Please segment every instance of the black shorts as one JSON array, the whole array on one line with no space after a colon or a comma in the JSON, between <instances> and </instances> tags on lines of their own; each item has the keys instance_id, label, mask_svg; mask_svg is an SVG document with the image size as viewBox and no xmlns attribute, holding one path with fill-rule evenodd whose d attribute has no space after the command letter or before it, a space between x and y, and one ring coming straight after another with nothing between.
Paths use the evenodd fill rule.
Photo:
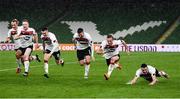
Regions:
<instances>
[{"instance_id":1,"label":"black shorts","mask_svg":"<svg viewBox=\"0 0 180 99\"><path fill-rule=\"evenodd\" d=\"M106 58L106 63L108 67L110 64L111 58L107 59ZM114 56L118 56L119 58L117 61L119 61L120 58L120 57L119 53L118 55L114 55Z\"/></svg>"},{"instance_id":2,"label":"black shorts","mask_svg":"<svg viewBox=\"0 0 180 99\"><path fill-rule=\"evenodd\" d=\"M89 55L90 57L91 53L91 48L89 47L83 50L77 50L77 55L78 61L82 60L86 57L85 56Z\"/></svg>"},{"instance_id":3,"label":"black shorts","mask_svg":"<svg viewBox=\"0 0 180 99\"><path fill-rule=\"evenodd\" d=\"M55 59L55 60L59 60L60 58L60 50L56 52L52 52L54 53L52 54ZM51 51L46 49L45 52L45 53L49 54Z\"/></svg>"},{"instance_id":4,"label":"black shorts","mask_svg":"<svg viewBox=\"0 0 180 99\"><path fill-rule=\"evenodd\" d=\"M147 81L152 82L153 80L150 73L147 74L143 74L139 76L142 77L147 80ZM156 75L155 73L156 77L161 77L161 75L160 75L158 70L156 68Z\"/></svg>"},{"instance_id":5,"label":"black shorts","mask_svg":"<svg viewBox=\"0 0 180 99\"><path fill-rule=\"evenodd\" d=\"M21 47L16 50L16 51L19 50L23 53L22 54L23 56L27 48L30 48L31 49L31 53L32 53L33 49L33 45L30 45L30 46L23 48L21 48ZM31 55L32 54L30 54L30 55Z\"/></svg>"}]
</instances>

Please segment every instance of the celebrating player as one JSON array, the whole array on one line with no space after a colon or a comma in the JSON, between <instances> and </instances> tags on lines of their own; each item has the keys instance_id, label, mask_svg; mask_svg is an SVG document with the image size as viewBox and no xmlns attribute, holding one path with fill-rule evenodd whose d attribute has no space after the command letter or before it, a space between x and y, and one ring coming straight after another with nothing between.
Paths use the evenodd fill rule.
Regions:
<instances>
[{"instance_id":1,"label":"celebrating player","mask_svg":"<svg viewBox=\"0 0 180 99\"><path fill-rule=\"evenodd\" d=\"M48 73L49 75L48 68L48 62L52 55L53 55L55 59L57 64L61 64L63 67L64 63L64 62L61 58L60 60L60 55L59 44L57 40L55 35L47 30L49 29L47 28L43 28L41 32L42 33L41 38L43 42L44 58L44 68L45 72L44 76L47 78L49 78Z\"/></svg>"},{"instance_id":2,"label":"celebrating player","mask_svg":"<svg viewBox=\"0 0 180 99\"><path fill-rule=\"evenodd\" d=\"M92 39L90 35L88 33L84 32L82 28L78 28L77 33L75 33L73 37L73 41L75 45L75 49L77 50L77 57L79 62L81 66L85 66L85 70L84 77L86 80L88 77L90 66L91 57L94 61L93 51L94 52L93 48L93 44Z\"/></svg>"},{"instance_id":3,"label":"celebrating player","mask_svg":"<svg viewBox=\"0 0 180 99\"><path fill-rule=\"evenodd\" d=\"M150 82L149 85L154 85L157 81L157 77L162 77L162 76L166 78L169 78L168 74L163 71L159 71L154 67L150 65L144 64L142 64L140 69L137 70L136 73L135 77L129 82L126 84L135 84L139 77L143 77L145 79Z\"/></svg>"},{"instance_id":4,"label":"celebrating player","mask_svg":"<svg viewBox=\"0 0 180 99\"><path fill-rule=\"evenodd\" d=\"M11 36L13 40L15 45L16 57L16 61L18 65L16 71L16 73L20 73L21 71L21 58L22 54L21 47L21 40L19 39L15 39L16 35L17 37L17 31L22 27L18 27L19 21L17 19L13 19L11 22L11 27L12 27L8 32L8 36L6 40L7 43L9 43L11 38ZM31 56L30 59L31 60L36 60L36 58L39 62L40 60L38 57L38 55L35 56Z\"/></svg>"},{"instance_id":5,"label":"celebrating player","mask_svg":"<svg viewBox=\"0 0 180 99\"><path fill-rule=\"evenodd\" d=\"M108 35L106 40L104 40L101 44L100 48L97 50L97 54L104 54L104 56L106 60L107 65L109 66L108 68L108 72L104 74L105 79L108 80L110 78L111 74L114 69L114 68L118 68L121 69L122 67L119 63L120 57L119 52L120 52L119 48L120 50L119 46L120 47L122 43L124 47L125 45L126 52L128 52L129 54L128 48L126 44L123 40L114 40L113 36L112 35Z\"/></svg>"},{"instance_id":6,"label":"celebrating player","mask_svg":"<svg viewBox=\"0 0 180 99\"><path fill-rule=\"evenodd\" d=\"M38 38L37 34L34 29L29 27L29 21L26 19L24 19L22 23L22 29L21 27L18 31L18 35L14 38L16 39L20 39L21 43L21 47L22 55L24 56L22 56L25 68L25 72L22 74L27 77L28 76L29 68L29 62L30 56L33 50L33 39L36 43L35 46L37 49L38 45Z\"/></svg>"}]
</instances>

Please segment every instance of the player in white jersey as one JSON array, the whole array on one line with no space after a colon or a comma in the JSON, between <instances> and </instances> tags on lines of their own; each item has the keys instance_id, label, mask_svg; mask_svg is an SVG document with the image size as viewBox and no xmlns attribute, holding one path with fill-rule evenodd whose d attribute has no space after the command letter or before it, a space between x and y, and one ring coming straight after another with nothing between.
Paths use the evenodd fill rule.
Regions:
<instances>
[{"instance_id":1,"label":"player in white jersey","mask_svg":"<svg viewBox=\"0 0 180 99\"><path fill-rule=\"evenodd\" d=\"M9 43L11 38L13 39L15 45L16 57L16 61L18 65L17 70L16 68L16 73L20 73L21 71L21 67L20 69L21 65L21 55L22 57L21 44L20 39L15 39L16 36L18 31L21 27L18 27L19 21L17 19L13 19L11 22L11 27L12 27L8 32L8 36L6 40L7 43ZM30 60L37 59L39 61L40 61L38 57L38 55L34 56L31 56Z\"/></svg>"},{"instance_id":2,"label":"player in white jersey","mask_svg":"<svg viewBox=\"0 0 180 99\"><path fill-rule=\"evenodd\" d=\"M84 32L82 28L80 28L77 30L77 34L76 32L73 37L73 41L75 45L75 49L77 50L77 57L79 62L81 66L85 66L85 70L84 77L86 80L88 77L90 66L91 57L94 61L93 51L94 52L93 48L93 44L92 39L90 35L88 33Z\"/></svg>"},{"instance_id":3,"label":"player in white jersey","mask_svg":"<svg viewBox=\"0 0 180 99\"><path fill-rule=\"evenodd\" d=\"M128 52L129 54L128 48L126 44L123 40L114 40L113 36L112 35L108 35L106 40L104 40L101 44L100 48L97 50L97 54L104 54L103 56L105 57L107 65L108 65L108 72L104 74L105 79L108 80L110 78L111 74L114 69L114 68L118 68L121 69L122 67L119 63L120 58L119 51L120 53L120 49L121 43L124 47L125 45L126 52Z\"/></svg>"},{"instance_id":4,"label":"player in white jersey","mask_svg":"<svg viewBox=\"0 0 180 99\"><path fill-rule=\"evenodd\" d=\"M128 84L135 84L139 77L143 77L145 79L150 82L149 85L154 85L157 81L157 77L162 77L162 76L166 78L169 78L168 74L163 71L159 71L154 67L150 65L144 64L142 64L140 69L137 70L134 79L127 83Z\"/></svg>"},{"instance_id":5,"label":"player in white jersey","mask_svg":"<svg viewBox=\"0 0 180 99\"><path fill-rule=\"evenodd\" d=\"M41 30L42 36L41 34L41 38L43 42L44 58L44 68L45 72L44 76L47 78L49 78L48 73L49 75L48 66L49 68L48 63L48 62L52 55L53 56L54 56L56 63L57 64L61 64L63 67L64 63L64 62L61 58L60 60L60 55L59 44L55 35L52 33L48 31L48 28L44 28Z\"/></svg>"},{"instance_id":6,"label":"player in white jersey","mask_svg":"<svg viewBox=\"0 0 180 99\"><path fill-rule=\"evenodd\" d=\"M36 45L35 43L35 48L39 47L38 46L38 36L34 29L29 27L29 21L26 19L25 18L22 22L22 29L21 27L18 31L18 36L17 34L16 39L20 39L21 45L21 49L23 56L22 55L23 59L23 60L25 68L25 72L23 74L24 76L28 76L29 68L29 59L31 54L33 50L33 43L34 45L33 41L35 41Z\"/></svg>"}]
</instances>

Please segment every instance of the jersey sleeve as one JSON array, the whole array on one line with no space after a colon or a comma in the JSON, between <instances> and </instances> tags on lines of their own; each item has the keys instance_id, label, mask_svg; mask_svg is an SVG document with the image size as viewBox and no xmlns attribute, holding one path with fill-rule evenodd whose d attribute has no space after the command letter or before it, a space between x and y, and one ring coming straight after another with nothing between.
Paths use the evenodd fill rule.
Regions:
<instances>
[{"instance_id":1,"label":"jersey sleeve","mask_svg":"<svg viewBox=\"0 0 180 99\"><path fill-rule=\"evenodd\" d=\"M103 41L100 46L101 50L102 48L103 50L106 45L106 43L107 42Z\"/></svg>"},{"instance_id":2,"label":"jersey sleeve","mask_svg":"<svg viewBox=\"0 0 180 99\"><path fill-rule=\"evenodd\" d=\"M8 33L8 37L11 37L11 30L9 30Z\"/></svg>"},{"instance_id":3,"label":"jersey sleeve","mask_svg":"<svg viewBox=\"0 0 180 99\"><path fill-rule=\"evenodd\" d=\"M92 38L91 38L90 34L87 33L87 40L88 38L89 42L92 42Z\"/></svg>"},{"instance_id":4,"label":"jersey sleeve","mask_svg":"<svg viewBox=\"0 0 180 99\"><path fill-rule=\"evenodd\" d=\"M122 44L123 41L122 40L118 40L115 42L119 45Z\"/></svg>"},{"instance_id":5,"label":"jersey sleeve","mask_svg":"<svg viewBox=\"0 0 180 99\"><path fill-rule=\"evenodd\" d=\"M151 74L155 74L156 73L156 69L154 67L150 66L148 66L149 72Z\"/></svg>"},{"instance_id":6,"label":"jersey sleeve","mask_svg":"<svg viewBox=\"0 0 180 99\"><path fill-rule=\"evenodd\" d=\"M33 33L34 35L37 34L35 30L35 29L32 28Z\"/></svg>"},{"instance_id":7,"label":"jersey sleeve","mask_svg":"<svg viewBox=\"0 0 180 99\"><path fill-rule=\"evenodd\" d=\"M137 76L135 77L140 77L141 73L141 70L139 69L137 70L135 75Z\"/></svg>"},{"instance_id":8,"label":"jersey sleeve","mask_svg":"<svg viewBox=\"0 0 180 99\"><path fill-rule=\"evenodd\" d=\"M51 43L56 46L57 46L58 42L55 36L56 35L51 35Z\"/></svg>"}]
</instances>

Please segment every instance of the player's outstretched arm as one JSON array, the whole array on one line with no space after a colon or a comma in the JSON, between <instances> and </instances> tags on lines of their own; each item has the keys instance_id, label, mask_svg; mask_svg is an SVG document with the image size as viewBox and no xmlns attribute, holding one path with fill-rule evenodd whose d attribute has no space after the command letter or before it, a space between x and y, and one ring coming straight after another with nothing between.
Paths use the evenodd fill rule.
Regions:
<instances>
[{"instance_id":1,"label":"player's outstretched arm","mask_svg":"<svg viewBox=\"0 0 180 99\"><path fill-rule=\"evenodd\" d=\"M125 84L131 84L131 85L136 83L139 77L136 76L129 82Z\"/></svg>"},{"instance_id":2,"label":"player's outstretched arm","mask_svg":"<svg viewBox=\"0 0 180 99\"><path fill-rule=\"evenodd\" d=\"M151 75L153 81L150 83L148 84L150 85L154 85L157 81L157 79L155 75Z\"/></svg>"}]
</instances>

